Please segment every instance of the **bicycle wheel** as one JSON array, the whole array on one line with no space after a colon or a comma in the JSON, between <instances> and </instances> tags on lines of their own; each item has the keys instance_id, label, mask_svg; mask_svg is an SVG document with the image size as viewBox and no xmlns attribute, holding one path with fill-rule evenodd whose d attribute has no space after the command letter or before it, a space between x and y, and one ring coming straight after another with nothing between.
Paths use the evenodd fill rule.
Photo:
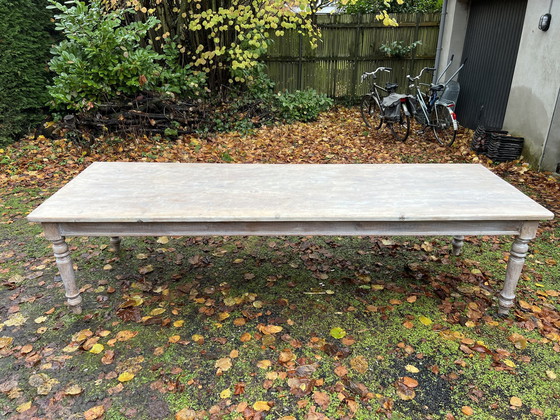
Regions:
<instances>
[{"instance_id":1,"label":"bicycle wheel","mask_svg":"<svg viewBox=\"0 0 560 420\"><path fill-rule=\"evenodd\" d=\"M361 116L365 123L368 128L373 129L379 130L381 127L383 121L382 117L381 108L378 101L374 96L370 95L365 95L362 101L361 106Z\"/></svg>"},{"instance_id":2,"label":"bicycle wheel","mask_svg":"<svg viewBox=\"0 0 560 420\"><path fill-rule=\"evenodd\" d=\"M447 107L441 104L436 104L430 116L433 130L436 140L441 144L447 146L451 146L455 140L457 132L457 124L452 111Z\"/></svg>"},{"instance_id":3,"label":"bicycle wheel","mask_svg":"<svg viewBox=\"0 0 560 420\"><path fill-rule=\"evenodd\" d=\"M395 122L389 123L387 124L395 139L402 142L406 141L410 131L410 116L406 112L406 106L403 102L400 107L400 113L399 120Z\"/></svg>"}]
</instances>

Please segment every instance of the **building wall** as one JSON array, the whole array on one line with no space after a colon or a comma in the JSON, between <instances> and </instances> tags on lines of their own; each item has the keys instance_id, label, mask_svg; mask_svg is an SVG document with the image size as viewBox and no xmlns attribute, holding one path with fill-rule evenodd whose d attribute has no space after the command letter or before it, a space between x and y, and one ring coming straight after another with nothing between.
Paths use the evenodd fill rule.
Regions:
<instances>
[{"instance_id":1,"label":"building wall","mask_svg":"<svg viewBox=\"0 0 560 420\"><path fill-rule=\"evenodd\" d=\"M534 166L538 165L546 142L545 158L541 169L551 171L556 170L556 165L560 160L560 134L556 128L560 124L555 120L560 118L558 114L553 118L560 87L560 1L552 2L552 18L549 30L545 32L538 29L539 17L548 12L551 0L529 0L523 30L504 123L504 128L512 133L525 137L525 146L524 155Z\"/></svg>"},{"instance_id":2,"label":"building wall","mask_svg":"<svg viewBox=\"0 0 560 420\"><path fill-rule=\"evenodd\" d=\"M442 48L438 70L438 75L444 70L451 56L454 55L454 61L455 65L452 65L448 71L448 76L452 74L457 69L458 65L462 60L462 54L467 27L469 12L469 0L448 0L447 5L447 12L445 26L442 41Z\"/></svg>"},{"instance_id":3,"label":"building wall","mask_svg":"<svg viewBox=\"0 0 560 420\"><path fill-rule=\"evenodd\" d=\"M560 0L529 0L514 73L503 128L515 135L525 137L524 157L536 167L541 163L540 170L555 171L560 159ZM451 55L455 53L455 60L461 59L468 21L470 4L470 0L448 0L447 14L444 31L439 71L443 70ZM538 27L539 17L548 12L551 3L551 25L547 32L540 31ZM504 0L504 6L508 1Z\"/></svg>"}]
</instances>

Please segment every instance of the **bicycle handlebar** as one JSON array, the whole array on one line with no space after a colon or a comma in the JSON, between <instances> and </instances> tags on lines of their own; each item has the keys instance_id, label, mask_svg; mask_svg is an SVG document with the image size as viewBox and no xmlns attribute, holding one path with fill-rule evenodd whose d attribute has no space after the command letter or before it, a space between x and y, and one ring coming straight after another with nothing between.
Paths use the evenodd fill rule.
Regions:
<instances>
[{"instance_id":1,"label":"bicycle handlebar","mask_svg":"<svg viewBox=\"0 0 560 420\"><path fill-rule=\"evenodd\" d=\"M425 71L433 72L436 71L436 68L425 67L421 70L420 74L415 77L414 78L409 75L406 76L409 81L412 82L413 82L420 79L424 72Z\"/></svg>"},{"instance_id":2,"label":"bicycle handlebar","mask_svg":"<svg viewBox=\"0 0 560 420\"><path fill-rule=\"evenodd\" d=\"M371 76L374 78L376 78L376 73L379 71L391 72L392 70L392 68L388 67L378 67L375 71L371 72L366 72L362 74L361 78L361 82L363 82L367 77Z\"/></svg>"}]
</instances>

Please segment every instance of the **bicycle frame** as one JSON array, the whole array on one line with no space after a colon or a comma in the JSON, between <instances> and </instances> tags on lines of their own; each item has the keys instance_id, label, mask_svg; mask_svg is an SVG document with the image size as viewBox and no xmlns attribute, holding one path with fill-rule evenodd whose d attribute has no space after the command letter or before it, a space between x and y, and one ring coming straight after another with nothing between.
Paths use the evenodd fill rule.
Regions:
<instances>
[{"instance_id":1,"label":"bicycle frame","mask_svg":"<svg viewBox=\"0 0 560 420\"><path fill-rule=\"evenodd\" d=\"M411 83L408 88L415 88L415 95L420 111L417 108L414 117L417 122L425 127L430 127L433 131L436 139L440 144L450 146L453 144L458 130L458 124L455 113L453 111L455 104L454 100L447 99L443 100L444 93L451 80L457 75L464 65L464 62L455 73L443 84L433 84L421 83L420 79L425 71L429 71L433 72L437 69L426 67L422 69L419 75L413 78L408 74L407 78ZM445 72L450 68L451 61L436 81L439 82ZM421 86L429 86L429 91L425 96L421 89Z\"/></svg>"},{"instance_id":2,"label":"bicycle frame","mask_svg":"<svg viewBox=\"0 0 560 420\"><path fill-rule=\"evenodd\" d=\"M397 97L401 102L398 108L393 109L394 102L391 103L391 113L390 118L386 114L388 104L384 105L385 93L389 96L396 92L399 85L387 83L385 88L375 83L376 75L379 71L389 72L393 69L385 67L378 67L375 71L363 74L361 78L362 83L368 77L372 78L370 84L369 93L364 96L362 100L361 109L362 117L367 127L379 130L384 124L390 129L395 139L401 141L405 141L409 134L410 130L410 116L406 103L409 99L405 97L401 98ZM395 120L395 112L400 113L398 120Z\"/></svg>"}]
</instances>

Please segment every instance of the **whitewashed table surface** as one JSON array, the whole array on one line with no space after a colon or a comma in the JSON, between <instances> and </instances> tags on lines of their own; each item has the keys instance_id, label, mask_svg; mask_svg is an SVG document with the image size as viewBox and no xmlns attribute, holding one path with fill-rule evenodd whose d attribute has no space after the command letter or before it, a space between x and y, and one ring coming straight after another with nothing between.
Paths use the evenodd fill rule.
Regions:
<instances>
[{"instance_id":1,"label":"whitewashed table surface","mask_svg":"<svg viewBox=\"0 0 560 420\"><path fill-rule=\"evenodd\" d=\"M44 223L117 222L200 222L349 221L431 221L534 220L553 219L552 213L481 165L470 164L235 164L110 162L92 164L30 214L27 220Z\"/></svg>"}]
</instances>

